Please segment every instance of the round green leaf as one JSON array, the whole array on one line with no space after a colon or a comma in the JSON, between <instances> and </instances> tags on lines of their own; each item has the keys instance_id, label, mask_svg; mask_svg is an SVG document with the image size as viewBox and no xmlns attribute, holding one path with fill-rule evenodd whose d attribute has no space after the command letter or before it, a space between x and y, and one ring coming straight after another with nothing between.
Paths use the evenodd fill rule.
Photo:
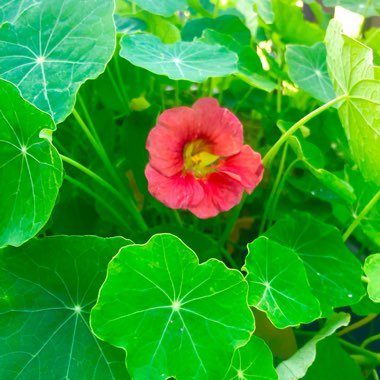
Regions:
<instances>
[{"instance_id":1,"label":"round green leaf","mask_svg":"<svg viewBox=\"0 0 380 380\"><path fill-rule=\"evenodd\" d=\"M315 359L317 354L317 343L334 334L337 329L343 326L347 326L350 321L350 315L345 313L337 313L330 316L321 330L292 356L288 359L280 363L276 369L280 380L297 380L304 377L309 367L311 366ZM321 379L317 377L314 379Z\"/></svg>"},{"instance_id":2,"label":"round green leaf","mask_svg":"<svg viewBox=\"0 0 380 380\"><path fill-rule=\"evenodd\" d=\"M62 182L63 172L62 163L58 153L48 139L40 137L43 129L50 132L56 128L50 116L37 109L21 97L16 87L8 82L0 80L0 180L1 188L0 207L1 211L0 226L0 247L7 245L19 246L38 233L48 220L55 203Z\"/></svg>"},{"instance_id":3,"label":"round green leaf","mask_svg":"<svg viewBox=\"0 0 380 380\"><path fill-rule=\"evenodd\" d=\"M357 303L364 294L364 290L361 279L362 271L360 262L347 248L344 244L340 233L335 227L318 221L308 214L297 212L280 220L271 228L265 232L265 236L284 247L292 251L302 259L313 293L318 299L321 305L322 314L330 314L333 308L350 305Z\"/></svg>"},{"instance_id":4,"label":"round green leaf","mask_svg":"<svg viewBox=\"0 0 380 380\"><path fill-rule=\"evenodd\" d=\"M324 102L328 102L335 97L335 95L332 84L327 71L326 54L326 49L324 44L321 42L310 47L301 45L288 45L286 49L285 58L288 65L288 70L291 80L304 90L314 97Z\"/></svg>"},{"instance_id":5,"label":"round green leaf","mask_svg":"<svg viewBox=\"0 0 380 380\"><path fill-rule=\"evenodd\" d=\"M39 108L51 114L56 122L62 121L72 110L75 100L75 95L80 85L86 80L95 78L104 71L105 65L112 56L115 46L115 29L113 18L114 2L110 0L67 0L57 1L41 0L33 6L27 5L31 2L21 2L19 15L12 23L3 25L0 29L0 77L8 80L17 85L24 97Z\"/></svg>"},{"instance_id":6,"label":"round green leaf","mask_svg":"<svg viewBox=\"0 0 380 380\"><path fill-rule=\"evenodd\" d=\"M380 254L372 254L366 258L364 265L364 271L368 278L368 289L367 287L369 297L372 301L376 302L380 302Z\"/></svg>"},{"instance_id":7,"label":"round green leaf","mask_svg":"<svg viewBox=\"0 0 380 380\"><path fill-rule=\"evenodd\" d=\"M247 342L253 329L253 316L247 304L247 285L239 271L227 269L222 262L212 259L200 265L195 254L175 236L168 234L154 235L145 245L132 245L122 249L109 264L107 278L100 291L98 301L91 313L91 326L98 337L127 351L127 367L134 379L159 379L174 376L178 379L221 379L226 373L235 349Z\"/></svg>"},{"instance_id":8,"label":"round green leaf","mask_svg":"<svg viewBox=\"0 0 380 380\"><path fill-rule=\"evenodd\" d=\"M265 312L273 324L279 328L284 328L288 326L295 326L301 323L308 323L316 319L320 316L320 308L318 300L312 295L306 275L305 269L301 260L292 250L273 241L265 237L260 237L248 245L249 254L247 255L244 270L248 271L247 279L249 286L249 304Z\"/></svg>"},{"instance_id":9,"label":"round green leaf","mask_svg":"<svg viewBox=\"0 0 380 380\"><path fill-rule=\"evenodd\" d=\"M90 236L79 236L75 237L59 236L30 241L19 248L8 247L2 250L0 256L0 379L99 379L128 379L124 361L124 353L96 339L89 328L89 311L95 302L98 290L105 277L105 269L109 260L115 255L120 248L131 242L120 237L106 239Z\"/></svg>"},{"instance_id":10,"label":"round green leaf","mask_svg":"<svg viewBox=\"0 0 380 380\"><path fill-rule=\"evenodd\" d=\"M244 380L254 379L261 380L276 380L278 377L273 365L273 357L269 348L262 339L252 334L250 341L245 346L238 348L235 352L229 369L225 377L225 380L239 379Z\"/></svg>"},{"instance_id":11,"label":"round green leaf","mask_svg":"<svg viewBox=\"0 0 380 380\"><path fill-rule=\"evenodd\" d=\"M182 79L197 82L203 81L210 77L222 77L233 73L237 71L237 55L223 47L216 45L210 45L199 41L191 42L177 42L173 44L163 44L158 37L147 34L138 34L136 35L126 35L122 38L120 55L135 65L146 69L156 74L163 75L167 75L169 78L177 80Z\"/></svg>"}]
</instances>

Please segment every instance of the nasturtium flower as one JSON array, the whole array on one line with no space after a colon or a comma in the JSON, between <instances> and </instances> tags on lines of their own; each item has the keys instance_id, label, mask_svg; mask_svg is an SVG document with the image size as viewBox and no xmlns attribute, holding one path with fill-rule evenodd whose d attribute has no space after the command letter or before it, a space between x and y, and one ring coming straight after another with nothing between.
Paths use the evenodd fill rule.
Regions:
<instances>
[{"instance_id":1,"label":"nasturtium flower","mask_svg":"<svg viewBox=\"0 0 380 380\"><path fill-rule=\"evenodd\" d=\"M223 211L227 211L240 202L244 191L250 194L262 179L263 167L260 154L256 152L248 145L243 145L243 127L238 118L228 109L220 107L216 99L210 98L202 98L191 107L177 107L166 110L159 116L155 127L150 131L146 146L149 153L149 162L145 170L149 190L152 195L168 207L176 209L186 209L200 218L206 218L213 217Z\"/></svg>"}]
</instances>

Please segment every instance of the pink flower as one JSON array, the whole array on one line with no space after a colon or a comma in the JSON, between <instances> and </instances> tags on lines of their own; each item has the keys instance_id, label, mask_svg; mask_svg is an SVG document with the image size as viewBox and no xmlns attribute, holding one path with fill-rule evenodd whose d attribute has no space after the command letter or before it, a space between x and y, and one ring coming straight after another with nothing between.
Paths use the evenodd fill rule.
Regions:
<instances>
[{"instance_id":1,"label":"pink flower","mask_svg":"<svg viewBox=\"0 0 380 380\"><path fill-rule=\"evenodd\" d=\"M148 188L151 194L168 207L178 209L187 209L200 218L207 218L215 216L220 212L229 210L240 202L244 191L251 193L261 180L263 175L263 167L260 154L252 150L251 146L243 145L243 132L242 125L236 116L226 108L222 108L214 98L204 98L197 101L192 107L178 107L166 110L159 116L156 126L150 131L147 141L146 147L149 152L149 163L144 171L148 181Z\"/></svg>"}]
</instances>

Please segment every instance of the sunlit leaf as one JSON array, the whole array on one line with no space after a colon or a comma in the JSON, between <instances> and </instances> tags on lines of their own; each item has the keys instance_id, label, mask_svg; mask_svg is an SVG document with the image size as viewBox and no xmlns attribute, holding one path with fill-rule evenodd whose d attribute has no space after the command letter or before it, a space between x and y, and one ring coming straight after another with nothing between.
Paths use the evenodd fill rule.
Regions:
<instances>
[{"instance_id":1,"label":"sunlit leaf","mask_svg":"<svg viewBox=\"0 0 380 380\"><path fill-rule=\"evenodd\" d=\"M95 78L103 71L115 48L115 28L112 16L114 5L112 0L78 0L48 1L37 1L35 6L30 6L30 2L20 2L18 6L22 9L13 24L4 24L0 29L0 77L8 80L17 85L24 97L39 108L51 114L56 122L62 121L72 110L75 100L75 95L80 85L88 79ZM15 2L6 0L6 4Z\"/></svg>"},{"instance_id":2,"label":"sunlit leaf","mask_svg":"<svg viewBox=\"0 0 380 380\"><path fill-rule=\"evenodd\" d=\"M172 44L163 44L158 37L146 34L124 36L121 42L122 50L121 48L120 55L135 65L142 67L154 73L167 76L172 79L181 79L199 82L211 77L225 76L233 73L237 71L237 58L236 54L227 50L226 48L215 45L211 45L200 42L179 42Z\"/></svg>"},{"instance_id":3,"label":"sunlit leaf","mask_svg":"<svg viewBox=\"0 0 380 380\"><path fill-rule=\"evenodd\" d=\"M303 377L316 358L317 346L316 348L318 342L333 334L339 328L343 326L347 326L350 320L349 314L343 313L338 313L332 315L326 322L321 330L290 358L280 363L276 369L279 376L279 380L297 380Z\"/></svg>"},{"instance_id":4,"label":"sunlit leaf","mask_svg":"<svg viewBox=\"0 0 380 380\"><path fill-rule=\"evenodd\" d=\"M375 16L380 12L377 12L375 8L380 9L380 0L367 1L369 0L323 0L323 4L327 7L331 7L340 6L345 8L353 12L361 14L367 17L371 16Z\"/></svg>"},{"instance_id":5,"label":"sunlit leaf","mask_svg":"<svg viewBox=\"0 0 380 380\"><path fill-rule=\"evenodd\" d=\"M227 380L237 379L246 380L253 378L259 380L277 380L277 375L273 365L273 357L271 351L262 339L252 334L250 341L244 346L235 351L230 367L224 379Z\"/></svg>"},{"instance_id":6,"label":"sunlit leaf","mask_svg":"<svg viewBox=\"0 0 380 380\"><path fill-rule=\"evenodd\" d=\"M364 289L361 280L361 263L347 248L344 244L340 233L335 227L321 222L315 219L308 214L297 212L280 220L271 228L265 232L265 236L298 255L303 261L313 293L320 302L323 314L329 314L333 308L357 303L364 294Z\"/></svg>"},{"instance_id":7,"label":"sunlit leaf","mask_svg":"<svg viewBox=\"0 0 380 380\"><path fill-rule=\"evenodd\" d=\"M248 245L248 249L249 253L246 259L244 270L248 272L246 279L249 285L249 304L265 312L270 320L276 327L281 328L289 326L295 326L301 323L308 323L316 319L320 316L320 308L318 300L312 295L306 275L305 269L301 260L291 249L277 243L265 237L260 237Z\"/></svg>"},{"instance_id":8,"label":"sunlit leaf","mask_svg":"<svg viewBox=\"0 0 380 380\"><path fill-rule=\"evenodd\" d=\"M1 186L0 207L1 211L0 226L0 247L7 245L19 246L38 233L48 220L56 200L62 181L63 172L62 165L59 155L46 136L54 130L55 126L50 116L39 110L23 99L15 86L8 82L0 80L0 182Z\"/></svg>"},{"instance_id":9,"label":"sunlit leaf","mask_svg":"<svg viewBox=\"0 0 380 380\"><path fill-rule=\"evenodd\" d=\"M89 313L96 299L98 290L105 277L105 269L108 262L120 248L132 242L121 238L113 238L105 239L96 237L82 236L74 237L60 236L31 241L19 248L6 248L1 251L0 262L0 379L50 379L54 378L87 379L128 379L124 363L124 351L116 349L96 339L89 328Z\"/></svg>"},{"instance_id":10,"label":"sunlit leaf","mask_svg":"<svg viewBox=\"0 0 380 380\"><path fill-rule=\"evenodd\" d=\"M141 8L149 12L167 17L173 15L177 11L181 10L182 11L186 9L187 5L186 0L167 0L163 1L151 0L127 0L127 2L135 4Z\"/></svg>"},{"instance_id":11,"label":"sunlit leaf","mask_svg":"<svg viewBox=\"0 0 380 380\"><path fill-rule=\"evenodd\" d=\"M214 259L200 265L195 254L175 236L167 234L153 236L146 245L133 245L122 249L109 265L107 278L100 291L98 301L91 313L91 325L96 335L106 341L127 351L127 367L133 377L142 379L175 377L179 379L212 378L221 379L226 373L235 349L247 342L253 329L253 316L247 304L247 285L240 273L234 270L227 269L223 263Z\"/></svg>"},{"instance_id":12,"label":"sunlit leaf","mask_svg":"<svg viewBox=\"0 0 380 380\"><path fill-rule=\"evenodd\" d=\"M346 132L347 137L353 157L366 179L371 180L380 186L380 166L377 161L380 156L380 111L380 81L375 76L375 70L372 60L372 50L359 42L341 34L341 24L333 19L329 25L326 36L327 53L327 61L330 74L337 96L347 94L347 99L340 104L339 115Z\"/></svg>"},{"instance_id":13,"label":"sunlit leaf","mask_svg":"<svg viewBox=\"0 0 380 380\"><path fill-rule=\"evenodd\" d=\"M308 93L323 102L327 102L336 97L327 71L326 56L326 49L324 44L321 42L310 47L301 45L288 45L286 49L285 58L289 67L288 70L291 80Z\"/></svg>"},{"instance_id":14,"label":"sunlit leaf","mask_svg":"<svg viewBox=\"0 0 380 380\"><path fill-rule=\"evenodd\" d=\"M364 272L366 273L368 280L368 294L370 299L375 302L380 302L380 254L372 254L366 258L364 265Z\"/></svg>"}]
</instances>

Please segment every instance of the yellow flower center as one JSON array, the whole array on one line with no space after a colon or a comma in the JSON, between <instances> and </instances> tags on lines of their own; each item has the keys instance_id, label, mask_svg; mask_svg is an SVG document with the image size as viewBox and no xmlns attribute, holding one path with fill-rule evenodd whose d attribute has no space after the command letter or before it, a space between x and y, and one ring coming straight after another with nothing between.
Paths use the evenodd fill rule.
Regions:
<instances>
[{"instance_id":1,"label":"yellow flower center","mask_svg":"<svg viewBox=\"0 0 380 380\"><path fill-rule=\"evenodd\" d=\"M204 177L208 174L216 171L216 166L212 164L214 164L220 157L209 152L209 147L207 143L203 140L196 140L192 142L187 144L186 144L183 151L184 163L184 173L192 172L196 178Z\"/></svg>"}]
</instances>

